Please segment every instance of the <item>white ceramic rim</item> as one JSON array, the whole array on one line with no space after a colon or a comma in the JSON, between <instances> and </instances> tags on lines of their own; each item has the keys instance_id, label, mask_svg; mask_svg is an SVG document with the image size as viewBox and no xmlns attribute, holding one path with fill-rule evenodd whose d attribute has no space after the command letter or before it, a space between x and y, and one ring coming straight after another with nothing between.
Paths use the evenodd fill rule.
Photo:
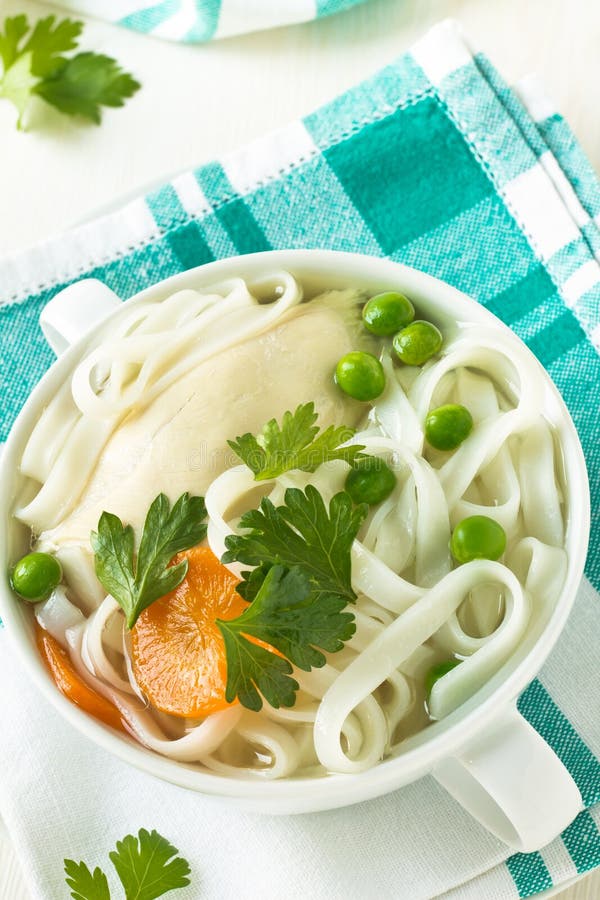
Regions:
<instances>
[{"instance_id":1,"label":"white ceramic rim","mask_svg":"<svg viewBox=\"0 0 600 900\"><path fill-rule=\"evenodd\" d=\"M431 771L440 760L454 754L501 713L536 675L554 646L570 612L584 571L590 522L590 501L585 462L578 435L560 394L543 368L535 361L561 415L561 438L572 494L569 500L570 527L577 523L578 540L571 539L567 576L554 611L536 644L495 689L474 706L469 701L453 714L451 725L424 742L357 775L330 775L320 778L294 778L272 781L231 779L169 760L118 734L81 711L57 691L38 654L20 604L12 592L6 575L0 583L0 616L19 656L32 680L66 720L95 743L134 766L161 779L195 791L230 799L237 806L255 810L297 812L324 810L348 805L385 794ZM130 304L162 298L184 287L202 288L235 275L251 279L263 275L266 269L308 270L317 277L343 272L348 284L356 280L403 290L418 301L420 294L457 320L498 326L531 353L510 329L478 303L445 282L407 266L384 259L357 254L319 250L270 251L219 260L170 277L128 299ZM57 373L70 370L85 344L86 337L69 348L48 370L28 399L13 426L0 461L0 569L6 573L10 562L6 557L11 519L8 505L11 498L10 481L24 436L30 432L39 408Z\"/></svg>"}]
</instances>

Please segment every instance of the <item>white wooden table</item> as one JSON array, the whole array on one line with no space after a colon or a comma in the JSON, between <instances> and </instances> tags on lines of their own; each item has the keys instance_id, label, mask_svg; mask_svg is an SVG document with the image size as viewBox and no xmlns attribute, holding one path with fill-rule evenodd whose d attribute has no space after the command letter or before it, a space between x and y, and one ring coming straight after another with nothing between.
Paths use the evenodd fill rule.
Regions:
<instances>
[{"instance_id":1,"label":"white wooden table","mask_svg":"<svg viewBox=\"0 0 600 900\"><path fill-rule=\"evenodd\" d=\"M92 215L95 210L158 179L203 162L306 113L392 59L435 22L446 17L459 18L470 38L494 60L509 82L536 70L574 129L595 166L600 171L600 121L597 86L600 82L600 5L597 0L371 0L366 5L321 22L242 37L202 47L180 47L139 36L99 23L89 22L84 34L86 46L114 55L138 76L144 88L124 109L108 113L101 128L77 126L41 104L32 113L36 129L24 134L14 130L12 108L0 102L0 255L22 248ZM23 900L28 896L6 831L0 827L0 900ZM561 894L562 900L596 900L600 895L600 874L596 873ZM24 11L34 16L48 13L48 5L29 0L0 0L0 16Z\"/></svg>"}]
</instances>

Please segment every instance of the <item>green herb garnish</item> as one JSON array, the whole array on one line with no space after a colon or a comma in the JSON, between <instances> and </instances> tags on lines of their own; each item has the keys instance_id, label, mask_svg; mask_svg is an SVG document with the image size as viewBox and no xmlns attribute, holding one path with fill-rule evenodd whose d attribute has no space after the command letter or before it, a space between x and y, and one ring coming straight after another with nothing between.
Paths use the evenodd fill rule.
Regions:
<instances>
[{"instance_id":1,"label":"green herb garnish","mask_svg":"<svg viewBox=\"0 0 600 900\"><path fill-rule=\"evenodd\" d=\"M6 18L0 36L0 57L3 69L0 79L0 97L11 101L17 108L19 115L17 127L22 128L24 114L31 98L38 96L65 114L82 117L100 124L100 106L119 107L140 88L140 84L111 57L93 52L81 52L67 58L64 54L76 48L84 23L66 18L57 22L53 15L37 21L32 28L25 14Z\"/></svg>"},{"instance_id":2,"label":"green herb garnish","mask_svg":"<svg viewBox=\"0 0 600 900\"><path fill-rule=\"evenodd\" d=\"M330 652L339 651L356 630L354 615L343 611L348 601L339 594L318 591L307 574L299 567L288 568L275 564L269 571L251 605L236 619L216 622L223 636L227 660L227 677L226 698L229 703L237 697L245 708L257 711L262 707L261 693L274 708L294 706L298 684L290 675L292 671L291 663L306 671L325 665L326 657L318 648ZM248 640L247 636L255 637L271 645L284 654L285 659Z\"/></svg>"},{"instance_id":3,"label":"green herb garnish","mask_svg":"<svg viewBox=\"0 0 600 900\"><path fill-rule=\"evenodd\" d=\"M254 566L277 563L289 567L298 566L307 574L317 591L337 594L349 602L355 601L356 596L351 586L351 546L368 511L366 503L355 507L349 495L343 491L332 497L328 510L319 491L311 484L305 490L290 488L285 491L284 505L277 507L267 498L263 498L259 509L250 510L241 517L240 528L249 530L247 534L231 535L225 538L226 552L221 559L223 563L239 562Z\"/></svg>"},{"instance_id":4,"label":"green herb garnish","mask_svg":"<svg viewBox=\"0 0 600 900\"><path fill-rule=\"evenodd\" d=\"M95 573L106 591L115 598L125 613L128 628L132 628L143 610L155 601L176 588L185 578L188 568L187 559L173 566L169 565L175 554L198 544L206 535L207 527L205 523L206 511L203 498L183 493L171 509L168 498L162 493L157 496L150 507L144 525L136 562L134 562L134 532L130 525L124 526L116 515L103 511L98 524L98 531L91 534L91 542L95 557Z\"/></svg>"},{"instance_id":5,"label":"green herb garnish","mask_svg":"<svg viewBox=\"0 0 600 900\"><path fill-rule=\"evenodd\" d=\"M249 532L245 534L227 536L227 550L222 559L223 563L239 562L257 567L254 571L243 573L244 579L237 590L252 604L238 618L226 621L216 620L225 642L227 665L226 699L231 703L237 696L244 707L257 711L262 707L261 695L274 707L293 706L298 683L290 676L293 664L306 671L324 665L325 657L318 648L330 652L339 651L355 630L354 615L342 611L356 596L351 585L351 546L368 511L365 503L355 508L350 497L345 491L335 495L327 508L318 490L310 484L304 491L292 487L285 492L285 505L277 507L267 498L263 498L260 507L243 514L239 526ZM283 658L248 640L245 635L263 640L283 654Z\"/></svg>"},{"instance_id":6,"label":"green herb garnish","mask_svg":"<svg viewBox=\"0 0 600 900\"><path fill-rule=\"evenodd\" d=\"M190 885L190 867L186 860L178 856L178 850L155 830L151 832L141 828L137 836L128 835L116 844L116 850L109 854L125 892L126 900L153 900L172 890ZM110 900L107 877L98 866L92 873L84 862L77 863L69 859L64 859L65 880L74 900Z\"/></svg>"},{"instance_id":7,"label":"green herb garnish","mask_svg":"<svg viewBox=\"0 0 600 900\"><path fill-rule=\"evenodd\" d=\"M227 443L254 474L257 481L273 479L290 470L313 472L322 464L334 460L343 460L351 464L365 447L358 445L340 447L355 434L354 428L329 426L319 434L320 428L316 423L318 416L314 409L314 402L298 405L295 413L285 412L280 426L275 419L270 420L256 436L248 432Z\"/></svg>"},{"instance_id":8,"label":"green herb garnish","mask_svg":"<svg viewBox=\"0 0 600 900\"><path fill-rule=\"evenodd\" d=\"M75 900L110 900L110 893L107 878L104 872L97 866L92 873L85 862L77 863L69 859L64 859L65 880L71 891L71 897Z\"/></svg>"}]
</instances>

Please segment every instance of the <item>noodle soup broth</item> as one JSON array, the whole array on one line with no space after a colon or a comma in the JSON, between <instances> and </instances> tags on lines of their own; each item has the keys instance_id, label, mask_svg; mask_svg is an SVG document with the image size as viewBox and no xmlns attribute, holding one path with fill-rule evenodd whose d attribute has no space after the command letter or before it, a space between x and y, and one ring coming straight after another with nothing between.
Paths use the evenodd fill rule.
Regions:
<instances>
[{"instance_id":1,"label":"noodle soup broth","mask_svg":"<svg viewBox=\"0 0 600 900\"><path fill-rule=\"evenodd\" d=\"M13 497L12 565L29 549L58 560L62 576L43 599L18 604L18 615L35 624L37 648L62 692L81 708L150 751L189 769L237 780L275 781L360 773L413 751L446 731L493 694L530 652L553 617L572 563L568 547L572 528L562 435L564 408L536 361L505 327L477 307L454 316L421 288L405 291L415 315L395 332L379 336L365 326L364 304L384 292L396 292L394 283L362 276L358 267L319 270L299 258L297 266L268 272L238 261L239 276L211 284L190 273L124 307L63 361L64 382L30 421L27 437L11 449L20 470ZM149 510L162 493L167 505L147 544L158 544L181 497L204 498L207 512L185 521L198 540L177 550L147 577L167 580L174 565L188 569L178 584L148 602L130 626L127 602L143 604L153 591L131 585L142 562ZM110 592L115 566L102 535L102 514L115 517L132 541L130 584ZM422 321L440 332L442 345L420 363L406 363L396 351L396 335ZM370 400L359 399L366 357L377 360L384 387ZM450 450L434 444L456 439L456 408L468 411L469 432ZM338 362L354 354L359 362L345 387ZM432 413L447 408L455 412L437 429L430 427ZM272 531L252 530L249 516L263 524L274 509ZM252 674L238 662L245 652L252 661ZM381 493L382 473L390 473L388 494ZM335 520L344 540L330 538ZM313 623L328 614L320 634ZM318 441L333 430L338 440Z\"/></svg>"}]
</instances>

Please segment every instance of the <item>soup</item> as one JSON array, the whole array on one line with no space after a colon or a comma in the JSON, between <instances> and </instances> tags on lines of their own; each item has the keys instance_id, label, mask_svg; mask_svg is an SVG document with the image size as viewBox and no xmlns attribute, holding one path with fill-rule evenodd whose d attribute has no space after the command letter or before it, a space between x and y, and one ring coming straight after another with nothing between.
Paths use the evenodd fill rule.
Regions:
<instances>
[{"instance_id":1,"label":"soup","mask_svg":"<svg viewBox=\"0 0 600 900\"><path fill-rule=\"evenodd\" d=\"M499 672L558 598L567 568L561 451L552 427L541 415L543 383L534 360L502 329L473 323L422 320L409 299L394 292L373 296L354 286L322 291L283 272L250 284L235 278L204 293L185 289L160 302L126 306L105 328L43 412L24 450L20 468L28 481L15 516L31 529L33 553L16 563L11 575L16 593L33 603L38 647L59 689L82 709L166 757L241 779L361 772L401 749L406 739L451 714Z\"/></svg>"}]
</instances>

